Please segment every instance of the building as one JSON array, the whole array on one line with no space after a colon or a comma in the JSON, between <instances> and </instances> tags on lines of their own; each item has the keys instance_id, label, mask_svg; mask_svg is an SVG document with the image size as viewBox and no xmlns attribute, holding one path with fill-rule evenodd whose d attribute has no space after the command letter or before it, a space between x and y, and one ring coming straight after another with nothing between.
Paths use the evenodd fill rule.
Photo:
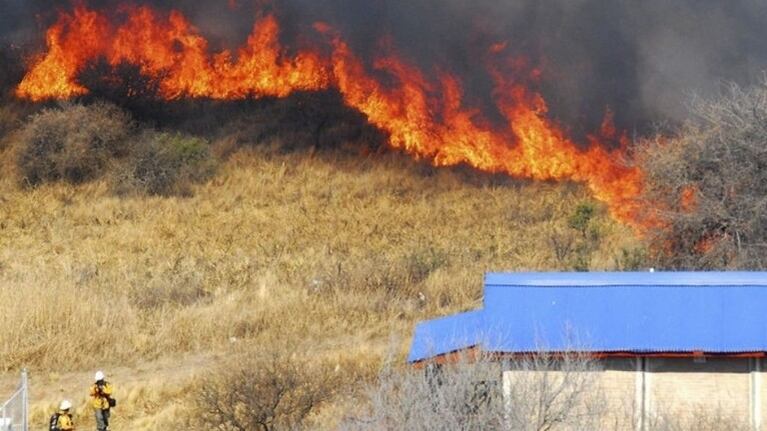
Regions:
<instances>
[{"instance_id":1,"label":"building","mask_svg":"<svg viewBox=\"0 0 767 431\"><path fill-rule=\"evenodd\" d=\"M648 429L651 421L659 415L693 415L700 411L723 411L740 418L754 430L760 430L767 421L767 378L764 374L767 334L767 272L689 272L669 273L648 272L644 273L522 273L488 274L485 279L485 293L482 309L417 324L408 362L419 364L446 362L463 352L484 352L495 358L561 353L575 351L586 353L601 365L596 373L609 402L616 412L628 403L632 408L632 429ZM504 394L508 393L513 370L506 368L502 371Z\"/></svg>"}]
</instances>

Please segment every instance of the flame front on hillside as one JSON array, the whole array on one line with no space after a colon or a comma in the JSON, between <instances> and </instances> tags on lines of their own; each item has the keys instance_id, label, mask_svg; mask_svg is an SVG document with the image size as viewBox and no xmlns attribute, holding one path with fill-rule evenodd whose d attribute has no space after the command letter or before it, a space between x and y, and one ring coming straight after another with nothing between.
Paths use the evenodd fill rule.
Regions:
<instances>
[{"instance_id":1,"label":"flame front on hillside","mask_svg":"<svg viewBox=\"0 0 767 431\"><path fill-rule=\"evenodd\" d=\"M47 51L34 62L17 89L17 96L35 101L72 98L89 92L77 79L90 62L103 58L111 65L129 63L138 66L143 74L159 78L161 95L168 100L184 98L238 99L266 97L285 97L296 91L337 89L347 104L365 114L370 122L388 134L390 145L439 166L466 164L483 171L539 180L570 180L585 183L597 199L606 203L614 217L638 226L636 198L641 191L642 173L636 168L627 166L621 161L628 140L616 131L609 111L601 129L589 137L587 150L579 148L558 125L547 117L548 108L542 96L531 88L542 74L525 60L505 55L506 44L491 45L481 56L494 83L493 101L505 124L498 126L466 103L461 79L443 70L434 79L398 55L392 48L384 49L369 69L337 31L326 24L318 23L314 28L328 44L329 49L306 49L290 54L280 45L278 20L270 14L258 20L246 44L235 53L225 50L211 55L207 40L179 12L161 13L149 7L123 7L125 19L116 24L106 14L79 6L71 14L63 13L47 33Z\"/></svg>"}]
</instances>

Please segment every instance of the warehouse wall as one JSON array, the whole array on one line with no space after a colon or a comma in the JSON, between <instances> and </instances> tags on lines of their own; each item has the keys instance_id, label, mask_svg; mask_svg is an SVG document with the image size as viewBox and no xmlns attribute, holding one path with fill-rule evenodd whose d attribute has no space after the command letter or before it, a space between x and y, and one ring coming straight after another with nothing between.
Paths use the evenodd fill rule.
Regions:
<instances>
[{"instance_id":1,"label":"warehouse wall","mask_svg":"<svg viewBox=\"0 0 767 431\"><path fill-rule=\"evenodd\" d=\"M732 418L749 426L755 430L762 430L767 421L767 379L764 375L762 359L709 357L705 358L646 358L619 358L600 360L595 383L589 390L593 392L590 396L602 398L606 404L603 429L628 430L650 430L665 420L693 422L704 415ZM504 390L508 397L510 385L519 380L518 374L526 371L507 369L504 373Z\"/></svg>"}]
</instances>

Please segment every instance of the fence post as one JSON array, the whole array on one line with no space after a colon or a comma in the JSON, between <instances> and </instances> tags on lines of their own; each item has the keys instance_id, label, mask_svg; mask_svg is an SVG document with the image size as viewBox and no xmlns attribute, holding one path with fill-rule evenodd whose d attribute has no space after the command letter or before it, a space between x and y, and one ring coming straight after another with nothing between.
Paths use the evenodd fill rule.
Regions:
<instances>
[{"instance_id":1,"label":"fence post","mask_svg":"<svg viewBox=\"0 0 767 431\"><path fill-rule=\"evenodd\" d=\"M22 383L23 387L22 398L22 413L23 417L22 421L23 430L28 431L28 412L29 394L28 377L28 373L26 367L22 371Z\"/></svg>"},{"instance_id":2,"label":"fence post","mask_svg":"<svg viewBox=\"0 0 767 431\"><path fill-rule=\"evenodd\" d=\"M15 391L7 400L0 399L0 431L29 431L29 391L28 372L24 368L21 373L20 382Z\"/></svg>"}]
</instances>

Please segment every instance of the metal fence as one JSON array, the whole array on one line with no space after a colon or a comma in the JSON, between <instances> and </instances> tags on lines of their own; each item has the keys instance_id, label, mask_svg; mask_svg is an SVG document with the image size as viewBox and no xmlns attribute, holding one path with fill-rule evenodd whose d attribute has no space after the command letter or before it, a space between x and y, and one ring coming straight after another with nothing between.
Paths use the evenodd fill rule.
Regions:
<instances>
[{"instance_id":1,"label":"metal fence","mask_svg":"<svg viewBox=\"0 0 767 431\"><path fill-rule=\"evenodd\" d=\"M0 406L0 431L28 431L28 379L26 370L22 370L21 380L17 390Z\"/></svg>"}]
</instances>

